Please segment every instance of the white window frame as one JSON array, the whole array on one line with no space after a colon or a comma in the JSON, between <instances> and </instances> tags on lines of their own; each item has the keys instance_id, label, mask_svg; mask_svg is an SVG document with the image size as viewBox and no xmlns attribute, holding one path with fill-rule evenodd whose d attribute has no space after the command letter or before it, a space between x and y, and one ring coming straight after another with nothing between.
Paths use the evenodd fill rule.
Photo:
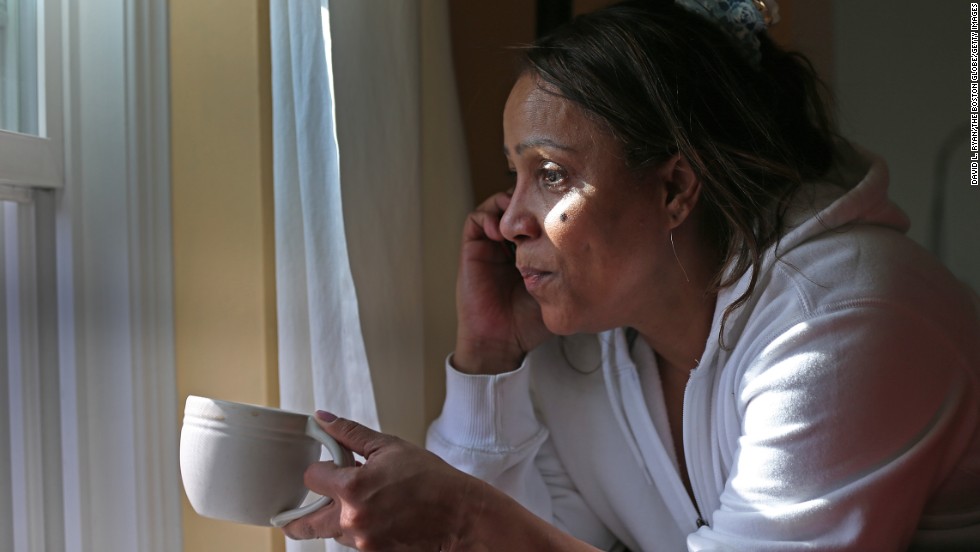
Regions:
<instances>
[{"instance_id":1,"label":"white window frame","mask_svg":"<svg viewBox=\"0 0 980 552\"><path fill-rule=\"evenodd\" d=\"M56 325L55 191L64 187L61 1L36 0L36 12L28 20L35 24L36 81L26 88L38 97L21 99L28 109L36 109L37 136L0 130L0 196L3 219L0 271L0 289L3 296L0 324L3 373L0 377L0 405L5 425L0 437L9 448L0 460L0 487L7 492L0 502L0 548L17 551L64 550L64 529L60 414L58 410L60 384Z\"/></svg>"},{"instance_id":2,"label":"white window frame","mask_svg":"<svg viewBox=\"0 0 980 552\"><path fill-rule=\"evenodd\" d=\"M15 187L61 188L64 183L64 176L62 69L62 29L61 6L59 1L37 0L37 18L38 26L36 54L39 66L37 88L39 99L38 128L38 136L0 130L0 198L27 201L27 196L23 190Z\"/></svg>"},{"instance_id":3,"label":"white window frame","mask_svg":"<svg viewBox=\"0 0 980 552\"><path fill-rule=\"evenodd\" d=\"M45 115L39 122L42 138L0 131L0 197L32 203L20 207L10 225L18 227L0 245L16 251L20 281L35 285L4 286L3 299L20 301L24 315L12 334L33 364L20 370L19 391L11 390L6 364L0 382L0 392L25 416L12 431L0 431L0 439L22 441L17 477L26 473L18 503L0 495L0 518L13 519L18 534L7 541L0 534L0 549L13 542L13 552L174 552L182 549L180 491L177 463L177 423L173 338L170 197L169 98L167 3L149 0L37 0L44 5ZM11 488L0 473L0 494ZM0 532L11 529L0 519ZM63 61L59 70L50 60Z\"/></svg>"}]
</instances>

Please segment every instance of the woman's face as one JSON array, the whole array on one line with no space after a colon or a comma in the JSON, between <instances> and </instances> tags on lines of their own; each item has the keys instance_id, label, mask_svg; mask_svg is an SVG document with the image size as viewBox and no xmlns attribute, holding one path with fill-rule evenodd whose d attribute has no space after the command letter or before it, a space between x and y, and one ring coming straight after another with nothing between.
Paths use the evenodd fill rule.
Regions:
<instances>
[{"instance_id":1,"label":"woman's face","mask_svg":"<svg viewBox=\"0 0 980 552\"><path fill-rule=\"evenodd\" d=\"M502 235L517 244L516 261L528 292L539 302L545 323L552 332L564 335L581 332L595 332L621 326L634 326L651 312L664 264L664 245L669 250L665 187L654 169L641 176L628 168L620 144L610 133L587 116L576 104L540 88L538 78L527 74L514 85L504 111L504 151L516 181L512 199L501 220Z\"/></svg>"}]
</instances>

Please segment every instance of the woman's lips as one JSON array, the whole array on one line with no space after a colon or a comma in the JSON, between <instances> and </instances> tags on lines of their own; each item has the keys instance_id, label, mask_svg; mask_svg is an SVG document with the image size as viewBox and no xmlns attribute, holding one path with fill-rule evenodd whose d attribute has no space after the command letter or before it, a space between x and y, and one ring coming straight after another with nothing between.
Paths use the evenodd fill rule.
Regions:
<instances>
[{"instance_id":1,"label":"woman's lips","mask_svg":"<svg viewBox=\"0 0 980 552\"><path fill-rule=\"evenodd\" d=\"M543 285L544 281L553 273L535 268L525 267L527 268L518 268L523 279L526 288L528 292L532 293Z\"/></svg>"}]
</instances>

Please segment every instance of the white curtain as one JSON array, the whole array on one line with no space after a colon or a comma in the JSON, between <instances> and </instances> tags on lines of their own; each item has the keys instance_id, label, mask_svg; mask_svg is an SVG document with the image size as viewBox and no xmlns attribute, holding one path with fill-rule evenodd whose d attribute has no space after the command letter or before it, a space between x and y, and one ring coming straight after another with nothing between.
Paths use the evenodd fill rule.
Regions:
<instances>
[{"instance_id":1,"label":"white curtain","mask_svg":"<svg viewBox=\"0 0 980 552\"><path fill-rule=\"evenodd\" d=\"M322 20L320 2L293 0L272 3L272 55L277 306L279 333L280 396L282 408L309 412L319 407L377 428L377 416L359 320L357 299L349 265L340 187L340 175L329 59L330 46L327 17Z\"/></svg>"},{"instance_id":2,"label":"white curtain","mask_svg":"<svg viewBox=\"0 0 980 552\"><path fill-rule=\"evenodd\" d=\"M302 411L321 408L420 443L427 423L442 401L442 360L452 347L454 329L453 286L461 223L471 202L464 147L453 82L446 0L286 0L271 2L275 198L280 390L282 407ZM288 543L290 552L344 549L331 542Z\"/></svg>"},{"instance_id":3,"label":"white curtain","mask_svg":"<svg viewBox=\"0 0 980 552\"><path fill-rule=\"evenodd\" d=\"M275 229L280 398L281 407L302 412L324 409L375 428L379 427L361 330L357 299L349 263L343 215L330 57L329 13L325 3L305 0L290 0L271 3ZM287 542L290 552L325 550L322 542ZM346 550L332 541L325 546L327 550Z\"/></svg>"}]
</instances>

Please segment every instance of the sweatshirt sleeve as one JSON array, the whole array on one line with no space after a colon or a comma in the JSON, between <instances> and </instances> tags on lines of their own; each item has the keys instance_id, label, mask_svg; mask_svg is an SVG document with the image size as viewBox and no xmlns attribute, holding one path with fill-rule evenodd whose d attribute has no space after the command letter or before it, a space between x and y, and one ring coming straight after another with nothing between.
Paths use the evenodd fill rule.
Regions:
<instances>
[{"instance_id":1,"label":"sweatshirt sleeve","mask_svg":"<svg viewBox=\"0 0 980 552\"><path fill-rule=\"evenodd\" d=\"M536 416L531 390L531 372L527 359L517 370L497 375L470 375L456 371L446 359L447 387L446 398L441 415L431 424L427 434L426 447L457 469L486 481L510 496L536 515L582 540L607 550L616 545L616 540L587 505L565 473L554 449L549 443L549 433Z\"/></svg>"},{"instance_id":2,"label":"sweatshirt sleeve","mask_svg":"<svg viewBox=\"0 0 980 552\"><path fill-rule=\"evenodd\" d=\"M546 428L535 417L530 388L530 372L526 363L514 371L496 375L471 375L456 371L446 359L446 398L442 413L431 425L427 433L426 447L458 469L490 483L508 494L540 517L551 521L552 515L547 490L540 475L534 468L534 459L548 435Z\"/></svg>"},{"instance_id":3,"label":"sweatshirt sleeve","mask_svg":"<svg viewBox=\"0 0 980 552\"><path fill-rule=\"evenodd\" d=\"M736 388L740 429L734 463L711 523L688 537L689 550L898 550L907 547L936 488L956 467L978 426L977 378L948 333L906 308L870 303L845 305L799 321L768 339L745 369Z\"/></svg>"}]
</instances>

